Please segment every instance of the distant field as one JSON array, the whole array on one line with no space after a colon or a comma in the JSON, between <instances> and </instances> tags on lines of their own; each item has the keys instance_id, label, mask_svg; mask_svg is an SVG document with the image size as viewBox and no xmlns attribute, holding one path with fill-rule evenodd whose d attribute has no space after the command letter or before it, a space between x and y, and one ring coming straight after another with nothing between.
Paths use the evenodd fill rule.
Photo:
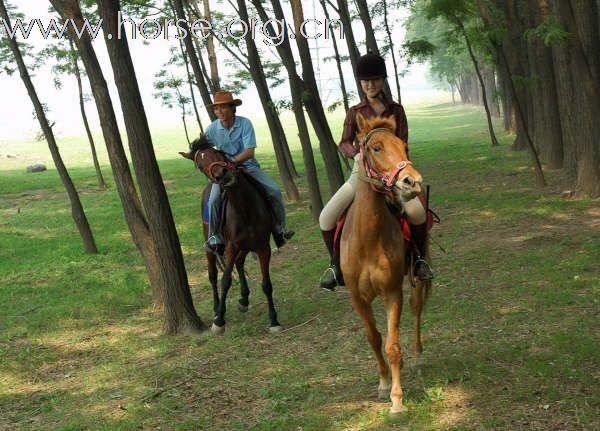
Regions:
<instances>
[{"instance_id":1,"label":"distant field","mask_svg":"<svg viewBox=\"0 0 600 431\"><path fill-rule=\"evenodd\" d=\"M49 162L45 143L2 143L0 153L16 152L20 159L0 159L0 356L0 430L271 430L275 431L370 430L583 430L600 430L600 259L600 200L563 200L560 172L547 170L548 188L537 190L527 153L510 151L511 137L500 133L502 146L491 148L483 113L479 108L445 104L408 106L411 157L432 188L432 206L442 219L432 236L447 252L431 244L436 276L433 293L424 315L424 367L419 371L410 366L411 315L405 307L400 331L406 359L402 379L408 413L397 420L388 416L389 403L378 399L375 363L362 326L345 290L331 295L315 287L328 259L317 228L309 215L305 177L298 181L304 201L287 205L290 226L297 232L292 242L274 256L272 270L276 306L285 332L270 335L257 264L248 259L251 307L246 315L236 311L237 284L231 290L227 330L223 336L169 337L162 334L162 316L151 308L149 290L141 258L130 240L104 151L101 156L110 190L98 190L85 139L60 139L61 150L79 191L100 250L98 256L85 256L59 179L54 169L38 174L24 174L24 168L31 160ZM201 245L199 197L205 178L176 153L186 147L181 131L154 132L153 138L181 242L196 309L206 323L212 319L212 302ZM260 162L277 179L274 156L267 142L265 124L257 123ZM304 171L291 115L283 116L299 172ZM331 115L334 136L339 136L343 114ZM385 329L383 307L378 299L376 309L380 329Z\"/></svg>"}]
</instances>

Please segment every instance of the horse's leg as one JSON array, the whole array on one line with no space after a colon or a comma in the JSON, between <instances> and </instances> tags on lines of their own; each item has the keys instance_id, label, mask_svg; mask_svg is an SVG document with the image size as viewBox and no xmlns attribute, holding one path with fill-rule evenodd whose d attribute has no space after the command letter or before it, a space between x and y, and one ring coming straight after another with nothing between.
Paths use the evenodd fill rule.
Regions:
<instances>
[{"instance_id":1,"label":"horse's leg","mask_svg":"<svg viewBox=\"0 0 600 431\"><path fill-rule=\"evenodd\" d=\"M216 261L216 256L212 253L206 253L206 257L208 266L208 274L213 293L213 310L216 315L219 303L218 285L217 287L218 279L218 271Z\"/></svg>"},{"instance_id":2,"label":"horse's leg","mask_svg":"<svg viewBox=\"0 0 600 431\"><path fill-rule=\"evenodd\" d=\"M213 333L223 333L225 329L225 321L224 317L226 312L226 304L227 294L231 286L232 280L232 272L238 253L230 244L226 248L224 256L224 268L221 283L221 295L217 309L216 315L211 329Z\"/></svg>"},{"instance_id":3,"label":"horse's leg","mask_svg":"<svg viewBox=\"0 0 600 431\"><path fill-rule=\"evenodd\" d=\"M399 327L402 308L402 289L397 291L387 292L384 295L384 300L387 313L388 327L388 331L385 348L391 370L392 378L392 386L390 396L392 402L392 406L390 412L393 414L407 411L403 404L403 392L401 386L400 376L402 355L401 348L399 342Z\"/></svg>"},{"instance_id":4,"label":"horse's leg","mask_svg":"<svg viewBox=\"0 0 600 431\"><path fill-rule=\"evenodd\" d=\"M421 281L417 281L415 287L411 289L410 302L410 307L413 318L413 349L415 357L414 364L417 368L423 365L422 351L423 351L421 339L421 316L424 304L423 293L423 289L425 288L424 283L430 283L430 281L423 282Z\"/></svg>"},{"instance_id":5,"label":"horse's leg","mask_svg":"<svg viewBox=\"0 0 600 431\"><path fill-rule=\"evenodd\" d=\"M352 294L352 302L355 309L363 321L367 332L367 338L375 354L377 364L377 368L380 379L378 389L379 398L388 398L390 389L389 369L382 352L382 338L380 332L377 330L376 323L371 305L360 298L359 294Z\"/></svg>"},{"instance_id":6,"label":"horse's leg","mask_svg":"<svg viewBox=\"0 0 600 431\"><path fill-rule=\"evenodd\" d=\"M278 332L282 329L277 319L277 313L274 304L272 294L272 284L270 278L270 264L271 252L270 247L268 247L257 253L259 258L262 277L262 289L268 301L268 307L271 324L270 329L271 332Z\"/></svg>"},{"instance_id":7,"label":"horse's leg","mask_svg":"<svg viewBox=\"0 0 600 431\"><path fill-rule=\"evenodd\" d=\"M245 259L247 255L247 252L242 252L236 261L236 268L239 278L240 282L240 286L241 296L238 303L238 309L242 312L247 312L249 303L249 299L248 299L250 292L245 274L244 267Z\"/></svg>"},{"instance_id":8,"label":"horse's leg","mask_svg":"<svg viewBox=\"0 0 600 431\"><path fill-rule=\"evenodd\" d=\"M208 274L213 294L213 310L216 315L219 302L218 287L217 285L218 281L218 272L216 256L212 253L207 252L206 255ZM206 241L208 237L208 225L203 222L203 228L204 240ZM204 207L204 203L206 196L203 199L203 209ZM206 190L204 194L206 195Z\"/></svg>"}]
</instances>

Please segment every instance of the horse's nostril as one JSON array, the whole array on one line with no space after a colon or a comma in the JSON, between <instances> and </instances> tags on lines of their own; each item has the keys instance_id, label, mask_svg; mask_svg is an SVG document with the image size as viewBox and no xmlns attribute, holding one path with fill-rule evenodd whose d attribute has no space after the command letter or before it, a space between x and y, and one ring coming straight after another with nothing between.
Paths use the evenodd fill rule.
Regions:
<instances>
[{"instance_id":1,"label":"horse's nostril","mask_svg":"<svg viewBox=\"0 0 600 431\"><path fill-rule=\"evenodd\" d=\"M415 180L410 176L408 176L404 178L403 182L407 185L411 187L413 187L415 184Z\"/></svg>"}]
</instances>

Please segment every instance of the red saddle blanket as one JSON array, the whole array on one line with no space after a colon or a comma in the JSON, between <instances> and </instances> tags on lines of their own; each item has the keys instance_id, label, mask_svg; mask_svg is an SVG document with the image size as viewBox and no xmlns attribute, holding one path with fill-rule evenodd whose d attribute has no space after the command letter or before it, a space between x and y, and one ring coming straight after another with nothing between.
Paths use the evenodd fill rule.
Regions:
<instances>
[{"instance_id":1,"label":"red saddle blanket","mask_svg":"<svg viewBox=\"0 0 600 431\"><path fill-rule=\"evenodd\" d=\"M406 241L410 241L411 237L410 224L404 215L400 212L393 214L395 215ZM334 248L339 254L340 241L341 233L346 219L347 209L340 218L337 224L334 239ZM439 220L431 210L427 207L427 203L425 199L421 194L418 197L426 211L427 219L427 229L431 230L435 221L439 222Z\"/></svg>"}]
</instances>

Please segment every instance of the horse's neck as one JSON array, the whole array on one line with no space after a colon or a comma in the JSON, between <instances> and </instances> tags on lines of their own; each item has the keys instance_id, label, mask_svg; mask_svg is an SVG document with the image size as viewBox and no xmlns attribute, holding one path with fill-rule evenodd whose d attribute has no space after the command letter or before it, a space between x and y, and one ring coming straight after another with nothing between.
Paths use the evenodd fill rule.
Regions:
<instances>
[{"instance_id":1,"label":"horse's neck","mask_svg":"<svg viewBox=\"0 0 600 431\"><path fill-rule=\"evenodd\" d=\"M249 210L253 208L253 205L249 205L249 202L255 202L262 199L259 193L253 184L251 184L244 173L240 172L237 179L237 184L227 190L229 205L244 212L249 212Z\"/></svg>"},{"instance_id":2,"label":"horse's neck","mask_svg":"<svg viewBox=\"0 0 600 431\"><path fill-rule=\"evenodd\" d=\"M386 203L385 195L376 192L372 189L370 184L358 178L354 202L356 203L354 211L355 222L364 228L377 233L383 232L383 227L389 218L389 214ZM366 175L362 161L358 171L358 176L364 176Z\"/></svg>"}]
</instances>

